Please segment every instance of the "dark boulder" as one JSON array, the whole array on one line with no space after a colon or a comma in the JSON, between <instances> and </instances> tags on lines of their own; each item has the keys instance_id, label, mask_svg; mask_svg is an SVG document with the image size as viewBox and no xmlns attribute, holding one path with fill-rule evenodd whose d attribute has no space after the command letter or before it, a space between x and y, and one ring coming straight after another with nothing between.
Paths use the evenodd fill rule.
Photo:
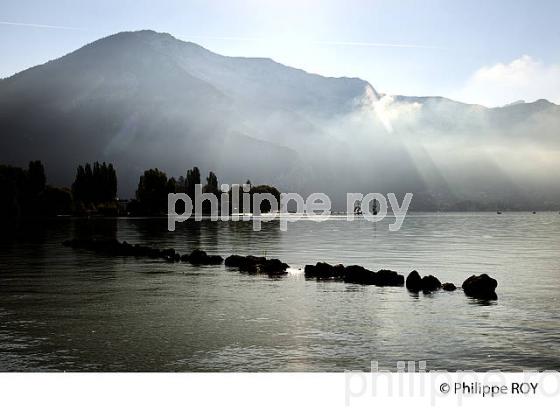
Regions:
<instances>
[{"instance_id":1,"label":"dark boulder","mask_svg":"<svg viewBox=\"0 0 560 410\"><path fill-rule=\"evenodd\" d=\"M466 295L475 298L489 300L495 300L498 298L495 290L498 284L497 281L486 274L484 274L477 276L473 275L464 281L462 285L463 290Z\"/></svg>"},{"instance_id":2,"label":"dark boulder","mask_svg":"<svg viewBox=\"0 0 560 410\"><path fill-rule=\"evenodd\" d=\"M197 250L193 250L189 256L188 261L193 264L204 264L205 261L208 256L206 252L202 250L196 249Z\"/></svg>"},{"instance_id":3,"label":"dark boulder","mask_svg":"<svg viewBox=\"0 0 560 410\"><path fill-rule=\"evenodd\" d=\"M315 270L314 270L316 278L328 278L332 277L333 271L333 266L327 263L323 262L317 262L315 266Z\"/></svg>"},{"instance_id":4,"label":"dark boulder","mask_svg":"<svg viewBox=\"0 0 560 410\"><path fill-rule=\"evenodd\" d=\"M409 291L417 293L421 291L427 293L435 291L441 288L441 282L435 276L431 275L421 277L419 273L415 270L408 275L406 282L406 286Z\"/></svg>"},{"instance_id":5,"label":"dark boulder","mask_svg":"<svg viewBox=\"0 0 560 410\"><path fill-rule=\"evenodd\" d=\"M305 278L316 278L317 276L316 266L314 265L312 265L308 264L310 265L305 265L304 270L304 274Z\"/></svg>"},{"instance_id":6,"label":"dark boulder","mask_svg":"<svg viewBox=\"0 0 560 410\"><path fill-rule=\"evenodd\" d=\"M258 265L265 260L267 260L263 257L258 257L250 255L245 257L244 258L238 267L240 271L250 273L258 273Z\"/></svg>"},{"instance_id":7,"label":"dark boulder","mask_svg":"<svg viewBox=\"0 0 560 410\"><path fill-rule=\"evenodd\" d=\"M162 257L167 261L170 262L178 262L182 256L172 248L169 249L165 249L160 252Z\"/></svg>"},{"instance_id":8,"label":"dark boulder","mask_svg":"<svg viewBox=\"0 0 560 410\"><path fill-rule=\"evenodd\" d=\"M434 275L423 276L421 283L423 292L432 292L441 288L441 283Z\"/></svg>"},{"instance_id":9,"label":"dark boulder","mask_svg":"<svg viewBox=\"0 0 560 410\"><path fill-rule=\"evenodd\" d=\"M249 260L251 259L246 259L243 264L242 263L239 267L240 272L250 273L258 273L258 266L256 262Z\"/></svg>"},{"instance_id":10,"label":"dark boulder","mask_svg":"<svg viewBox=\"0 0 560 410\"><path fill-rule=\"evenodd\" d=\"M338 264L333 266L331 273L331 279L339 280L343 280L344 277L346 273L346 268L343 264Z\"/></svg>"},{"instance_id":11,"label":"dark boulder","mask_svg":"<svg viewBox=\"0 0 560 410\"><path fill-rule=\"evenodd\" d=\"M414 292L420 292L422 289L422 279L418 272L414 269L408 276L406 280L406 288L411 291Z\"/></svg>"},{"instance_id":12,"label":"dark boulder","mask_svg":"<svg viewBox=\"0 0 560 410\"><path fill-rule=\"evenodd\" d=\"M223 263L223 259L222 256L218 255L208 255L208 257L206 261L206 264L211 265L220 265Z\"/></svg>"},{"instance_id":13,"label":"dark boulder","mask_svg":"<svg viewBox=\"0 0 560 410\"><path fill-rule=\"evenodd\" d=\"M169 258L174 259L176 254L176 251L172 248L168 249L165 249L161 251L162 256L166 258Z\"/></svg>"},{"instance_id":14,"label":"dark boulder","mask_svg":"<svg viewBox=\"0 0 560 410\"><path fill-rule=\"evenodd\" d=\"M230 267L235 267L239 268L241 265L245 263L246 257L233 254L235 255L228 256L225 260L225 266Z\"/></svg>"},{"instance_id":15,"label":"dark boulder","mask_svg":"<svg viewBox=\"0 0 560 410\"><path fill-rule=\"evenodd\" d=\"M225 259L225 266L237 268L242 272L249 273L263 273L271 276L276 275L282 275L287 274L286 269L289 268L289 264L284 263L278 259L268 259L264 257L259 257L250 255L248 256L232 255Z\"/></svg>"},{"instance_id":16,"label":"dark boulder","mask_svg":"<svg viewBox=\"0 0 560 410\"><path fill-rule=\"evenodd\" d=\"M352 283L366 285L375 285L375 272L369 270L361 266L357 265L352 265L345 268L344 275L344 282L348 283Z\"/></svg>"},{"instance_id":17,"label":"dark boulder","mask_svg":"<svg viewBox=\"0 0 560 410\"><path fill-rule=\"evenodd\" d=\"M266 257L257 257L259 256L247 255L249 256L245 257L253 263L260 264L266 262Z\"/></svg>"},{"instance_id":18,"label":"dark boulder","mask_svg":"<svg viewBox=\"0 0 560 410\"><path fill-rule=\"evenodd\" d=\"M259 272L270 274L268 275L287 274L286 269L290 266L287 264L282 262L278 259L269 259L262 262L259 266Z\"/></svg>"},{"instance_id":19,"label":"dark boulder","mask_svg":"<svg viewBox=\"0 0 560 410\"><path fill-rule=\"evenodd\" d=\"M323 262L319 262L315 265L306 265L304 270L306 278L329 279L335 279L342 278L345 273L345 269L343 265L337 265L333 266L327 263Z\"/></svg>"},{"instance_id":20,"label":"dark boulder","mask_svg":"<svg viewBox=\"0 0 560 410\"><path fill-rule=\"evenodd\" d=\"M319 262L315 265L305 265L305 277L307 278L343 280L348 283L352 283L365 285L388 286L402 286L404 283L404 277L396 272L389 270L381 270L376 273L358 265L353 265L346 267L340 264L333 266L324 262Z\"/></svg>"},{"instance_id":21,"label":"dark boulder","mask_svg":"<svg viewBox=\"0 0 560 410\"><path fill-rule=\"evenodd\" d=\"M218 265L223 262L223 258L218 255L208 255L204 250L195 249L197 250L192 251L187 260L192 264L197 265Z\"/></svg>"},{"instance_id":22,"label":"dark boulder","mask_svg":"<svg viewBox=\"0 0 560 410\"><path fill-rule=\"evenodd\" d=\"M383 269L375 273L375 286L404 286L404 276L399 274L395 271Z\"/></svg>"},{"instance_id":23,"label":"dark boulder","mask_svg":"<svg viewBox=\"0 0 560 410\"><path fill-rule=\"evenodd\" d=\"M177 254L173 256L168 256L164 257L165 261L172 263L178 262L180 259L180 255Z\"/></svg>"},{"instance_id":24,"label":"dark boulder","mask_svg":"<svg viewBox=\"0 0 560 410\"><path fill-rule=\"evenodd\" d=\"M455 285L452 283L445 283L442 285L442 289L446 291L455 291L457 289Z\"/></svg>"},{"instance_id":25,"label":"dark boulder","mask_svg":"<svg viewBox=\"0 0 560 410\"><path fill-rule=\"evenodd\" d=\"M172 248L164 249L160 249L136 244L132 245L125 241L121 243L116 239L112 238L110 239L75 239L64 241L62 245L76 249L83 249L110 256L125 256L144 257L156 259L162 259L168 262L176 262L181 261L199 265L220 265L223 261L223 257L216 255L209 255L205 252L201 250L195 250L189 255L181 255Z\"/></svg>"}]
</instances>

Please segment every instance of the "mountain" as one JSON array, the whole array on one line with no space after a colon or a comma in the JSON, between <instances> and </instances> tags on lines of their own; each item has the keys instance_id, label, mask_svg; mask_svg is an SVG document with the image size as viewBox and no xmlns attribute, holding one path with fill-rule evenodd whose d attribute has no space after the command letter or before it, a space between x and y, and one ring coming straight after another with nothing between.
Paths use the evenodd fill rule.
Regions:
<instances>
[{"instance_id":1,"label":"mountain","mask_svg":"<svg viewBox=\"0 0 560 410\"><path fill-rule=\"evenodd\" d=\"M179 41L170 35L148 31L119 33L99 40L58 59L27 70L0 81L0 162L21 165L32 159L43 159L51 182L69 186L78 163L99 160L114 162L119 176L119 194L124 197L132 196L142 170L156 166L173 176L184 175L186 169L196 165L204 172L215 171L223 182L242 182L249 178L255 183L273 183L286 191L330 193L338 207L345 205L345 192L414 192L418 197L412 202L420 208L445 208L462 201L551 206L560 202L560 191L551 173L559 171L558 142L560 107L543 100L495 108L464 104L439 97L388 96L380 93L368 82L355 78L328 78L279 64L267 58L223 57L193 43Z\"/></svg>"}]
</instances>

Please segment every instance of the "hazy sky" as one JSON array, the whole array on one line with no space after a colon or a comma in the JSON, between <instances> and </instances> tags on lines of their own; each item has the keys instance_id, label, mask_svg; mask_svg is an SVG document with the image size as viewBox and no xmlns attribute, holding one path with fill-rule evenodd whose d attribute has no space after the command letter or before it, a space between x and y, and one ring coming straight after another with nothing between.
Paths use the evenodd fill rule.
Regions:
<instances>
[{"instance_id":1,"label":"hazy sky","mask_svg":"<svg viewBox=\"0 0 560 410\"><path fill-rule=\"evenodd\" d=\"M58 57L101 37L124 30L152 29L170 33L183 40L193 41L221 54L240 56L265 56L288 65L329 76L356 76L367 80L379 91L392 94L419 95L442 95L469 102L498 106L519 99L533 100L544 97L560 104L560 0L463 0L370 0L278 0L183 0L79 0L20 0L16 1L0 0L0 77L5 77L26 68Z\"/></svg>"}]
</instances>

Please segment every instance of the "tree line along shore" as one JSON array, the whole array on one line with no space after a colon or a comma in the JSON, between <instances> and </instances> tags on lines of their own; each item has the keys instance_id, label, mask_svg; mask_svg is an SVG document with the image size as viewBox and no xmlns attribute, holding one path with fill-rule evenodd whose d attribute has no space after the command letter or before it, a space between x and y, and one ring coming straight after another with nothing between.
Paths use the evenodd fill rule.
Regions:
<instances>
[{"instance_id":1,"label":"tree line along shore","mask_svg":"<svg viewBox=\"0 0 560 410\"><path fill-rule=\"evenodd\" d=\"M198 166L187 170L184 176L168 177L166 173L156 168L146 170L139 178L138 186L134 198L129 200L122 200L117 197L118 180L116 171L113 164L95 162L77 166L76 175L71 187L55 187L48 184L44 166L41 161L31 161L27 169L6 165L0 165L0 214L4 217L48 217L64 215L81 216L91 215L108 216L159 216L167 214L167 197L169 193L186 193L193 201L195 196L195 185L202 185L202 178ZM219 202L221 192L217 175L210 171L201 191L216 196ZM245 183L250 186L250 199L256 193L271 193L279 202L280 192L275 187L268 185L253 185L249 180ZM264 200L260 212L268 212L270 205ZM182 214L185 204L179 201L177 205L177 212ZM202 212L210 212L210 205L207 200L203 205ZM252 210L252 199L248 208Z\"/></svg>"}]
</instances>

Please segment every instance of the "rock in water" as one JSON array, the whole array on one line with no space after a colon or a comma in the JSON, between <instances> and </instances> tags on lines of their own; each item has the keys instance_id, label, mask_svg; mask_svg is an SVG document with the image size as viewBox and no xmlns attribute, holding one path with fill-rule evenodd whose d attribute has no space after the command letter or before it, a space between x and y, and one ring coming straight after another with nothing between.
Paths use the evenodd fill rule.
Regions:
<instances>
[{"instance_id":1,"label":"rock in water","mask_svg":"<svg viewBox=\"0 0 560 410\"><path fill-rule=\"evenodd\" d=\"M411 291L414 292L418 292L423 289L422 288L422 279L419 274L416 270L413 270L408 276L406 280L406 288Z\"/></svg>"},{"instance_id":2,"label":"rock in water","mask_svg":"<svg viewBox=\"0 0 560 410\"><path fill-rule=\"evenodd\" d=\"M234 254L230 256L225 259L225 266L230 267L234 267L238 268L244 264L246 259L246 257Z\"/></svg>"},{"instance_id":3,"label":"rock in water","mask_svg":"<svg viewBox=\"0 0 560 410\"><path fill-rule=\"evenodd\" d=\"M452 283L444 283L442 286L443 290L448 291L455 291L457 289L455 285Z\"/></svg>"},{"instance_id":4,"label":"rock in water","mask_svg":"<svg viewBox=\"0 0 560 410\"><path fill-rule=\"evenodd\" d=\"M319 262L314 265L305 265L305 278L328 279L338 279L343 277L345 273L345 267L342 265L337 265L333 266L327 263L323 262Z\"/></svg>"},{"instance_id":5,"label":"rock in water","mask_svg":"<svg viewBox=\"0 0 560 410\"><path fill-rule=\"evenodd\" d=\"M432 275L427 275L429 276L424 276L421 281L422 289L423 292L432 292L441 288L441 282L436 277Z\"/></svg>"},{"instance_id":6,"label":"rock in water","mask_svg":"<svg viewBox=\"0 0 560 410\"><path fill-rule=\"evenodd\" d=\"M216 255L208 255L205 251L197 249L197 250L192 251L188 258L188 262L195 265L220 265L223 261L223 257Z\"/></svg>"},{"instance_id":7,"label":"rock in water","mask_svg":"<svg viewBox=\"0 0 560 410\"><path fill-rule=\"evenodd\" d=\"M495 291L498 284L497 281L486 274L484 274L477 276L473 275L464 281L462 285L463 290L466 295L475 298L487 300L497 300L497 295Z\"/></svg>"},{"instance_id":8,"label":"rock in water","mask_svg":"<svg viewBox=\"0 0 560 410\"><path fill-rule=\"evenodd\" d=\"M228 267L238 268L241 272L250 273L260 273L267 274L270 276L283 275L287 274L288 264L284 263L278 259L267 259L264 257L259 257L250 255L248 256L232 255L225 259L225 265Z\"/></svg>"},{"instance_id":9,"label":"rock in water","mask_svg":"<svg viewBox=\"0 0 560 410\"><path fill-rule=\"evenodd\" d=\"M376 272L375 279L376 282L375 285L380 286L404 286L404 276L397 273L397 272L390 270L383 269Z\"/></svg>"},{"instance_id":10,"label":"rock in water","mask_svg":"<svg viewBox=\"0 0 560 410\"><path fill-rule=\"evenodd\" d=\"M359 284L366 285L375 285L375 272L369 270L361 266L357 265L353 265L346 267L344 275L344 282L349 283Z\"/></svg>"},{"instance_id":11,"label":"rock in water","mask_svg":"<svg viewBox=\"0 0 560 410\"><path fill-rule=\"evenodd\" d=\"M282 262L278 259L267 259L259 265L259 272L264 273L271 275L281 275L286 273L286 269L290 266L287 264Z\"/></svg>"}]
</instances>

